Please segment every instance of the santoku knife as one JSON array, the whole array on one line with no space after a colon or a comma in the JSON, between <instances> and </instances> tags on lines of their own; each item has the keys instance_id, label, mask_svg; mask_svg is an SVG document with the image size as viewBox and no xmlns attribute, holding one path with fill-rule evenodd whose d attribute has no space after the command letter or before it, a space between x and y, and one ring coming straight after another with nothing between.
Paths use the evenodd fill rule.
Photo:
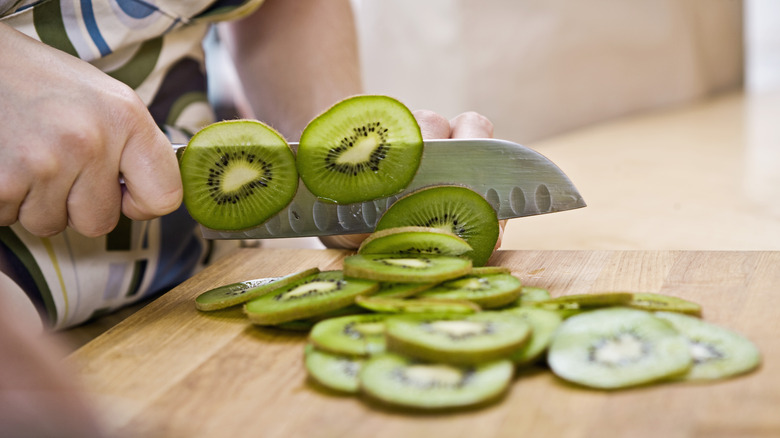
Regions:
<instances>
[{"instance_id":1,"label":"santoku knife","mask_svg":"<svg viewBox=\"0 0 780 438\"><path fill-rule=\"evenodd\" d=\"M234 231L214 230L201 226L202 235L208 239L256 239L335 235L372 232L383 212L398 198L422 187L444 184L455 184L469 187L486 198L496 211L500 220L570 210L586 206L582 197L569 179L553 162L534 150L513 142L497 139L437 139L425 141L422 160L415 178L401 194L362 203L338 205L317 199L301 182L294 198L289 205L264 223L250 229ZM179 153L185 145L175 146ZM289 143L293 149L297 149L297 143Z\"/></svg>"}]
</instances>

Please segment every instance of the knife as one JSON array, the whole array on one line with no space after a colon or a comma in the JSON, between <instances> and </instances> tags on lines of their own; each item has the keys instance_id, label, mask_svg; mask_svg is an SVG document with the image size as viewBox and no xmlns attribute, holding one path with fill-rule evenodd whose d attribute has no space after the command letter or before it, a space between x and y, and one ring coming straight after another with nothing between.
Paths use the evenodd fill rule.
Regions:
<instances>
[{"instance_id":1,"label":"knife","mask_svg":"<svg viewBox=\"0 0 780 438\"><path fill-rule=\"evenodd\" d=\"M582 197L567 176L549 159L532 149L510 141L498 139L425 139L422 159L416 176L403 192L393 196L360 203L339 205L317 199L301 182L295 196L289 205L261 225L249 229L233 231L216 230L201 226L202 237L209 239L256 239L302 237L364 233L371 233L383 212L398 198L423 187L440 184L455 184L469 187L486 198L496 211L499 219L508 219L570 210L587 206ZM187 145L174 143L177 154L181 153ZM297 143L290 143L292 149L297 150Z\"/></svg>"}]
</instances>

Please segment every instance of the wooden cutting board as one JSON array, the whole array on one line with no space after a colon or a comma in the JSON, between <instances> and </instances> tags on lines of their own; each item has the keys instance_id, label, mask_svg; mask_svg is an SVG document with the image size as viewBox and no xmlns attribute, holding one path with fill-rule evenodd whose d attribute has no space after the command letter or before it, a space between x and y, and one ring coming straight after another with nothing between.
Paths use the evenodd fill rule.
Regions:
<instances>
[{"instance_id":1,"label":"wooden cutting board","mask_svg":"<svg viewBox=\"0 0 780 438\"><path fill-rule=\"evenodd\" d=\"M282 275L314 266L324 269L339 269L346 252L331 250L245 249L228 257L147 306L69 356L113 433L133 437L422 437L724 437L780 437L780 265L780 252L598 251L502 251L495 254L490 264L509 266L526 285L548 288L553 296L614 290L662 292L702 303L705 319L739 331L757 344L763 355L762 368L749 375L711 384L666 384L606 393L565 384L541 366L520 372L507 395L495 404L476 410L450 413L424 414L385 410L352 396L340 396L308 383L302 360L306 335L251 326L238 310L207 314L196 311L192 301L199 293L215 286L251 278Z\"/></svg>"}]
</instances>

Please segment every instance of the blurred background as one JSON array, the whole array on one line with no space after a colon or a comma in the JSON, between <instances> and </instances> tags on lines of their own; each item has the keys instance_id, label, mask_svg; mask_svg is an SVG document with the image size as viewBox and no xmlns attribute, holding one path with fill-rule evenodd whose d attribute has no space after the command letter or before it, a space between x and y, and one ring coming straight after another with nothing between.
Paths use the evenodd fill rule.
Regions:
<instances>
[{"instance_id":1,"label":"blurred background","mask_svg":"<svg viewBox=\"0 0 780 438\"><path fill-rule=\"evenodd\" d=\"M495 136L530 146L552 159L572 179L589 205L586 209L509 221L503 249L780 249L780 133L777 122L780 106L780 2L774 0L542 0L353 0L366 92L393 95L414 109L431 109L449 117L471 110L484 114L495 124ZM213 101L221 103L231 94L232 71L220 58L218 42L212 41L210 61L219 65L221 74L213 77ZM267 246L318 246L315 239L264 241Z\"/></svg>"}]
</instances>

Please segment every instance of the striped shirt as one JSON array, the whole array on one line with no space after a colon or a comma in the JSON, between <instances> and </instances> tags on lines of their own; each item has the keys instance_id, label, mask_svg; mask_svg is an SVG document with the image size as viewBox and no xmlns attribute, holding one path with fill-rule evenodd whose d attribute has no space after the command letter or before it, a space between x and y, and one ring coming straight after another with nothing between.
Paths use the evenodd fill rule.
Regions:
<instances>
[{"instance_id":1,"label":"striped shirt","mask_svg":"<svg viewBox=\"0 0 780 438\"><path fill-rule=\"evenodd\" d=\"M35 39L86 61L133 88L145 103L156 122L172 142L186 142L191 134L216 119L207 99L205 67L202 42L211 24L216 21L236 18L252 12L263 0L0 0L0 21ZM6 276L3 285L12 284L31 301L47 326L57 329L73 326L174 286L190 276L208 259L210 245L201 238L195 224L183 208L159 219L140 222L122 218L114 231L101 238L87 238L69 229L53 237L35 237L18 225L0 228L0 276Z\"/></svg>"}]
</instances>

